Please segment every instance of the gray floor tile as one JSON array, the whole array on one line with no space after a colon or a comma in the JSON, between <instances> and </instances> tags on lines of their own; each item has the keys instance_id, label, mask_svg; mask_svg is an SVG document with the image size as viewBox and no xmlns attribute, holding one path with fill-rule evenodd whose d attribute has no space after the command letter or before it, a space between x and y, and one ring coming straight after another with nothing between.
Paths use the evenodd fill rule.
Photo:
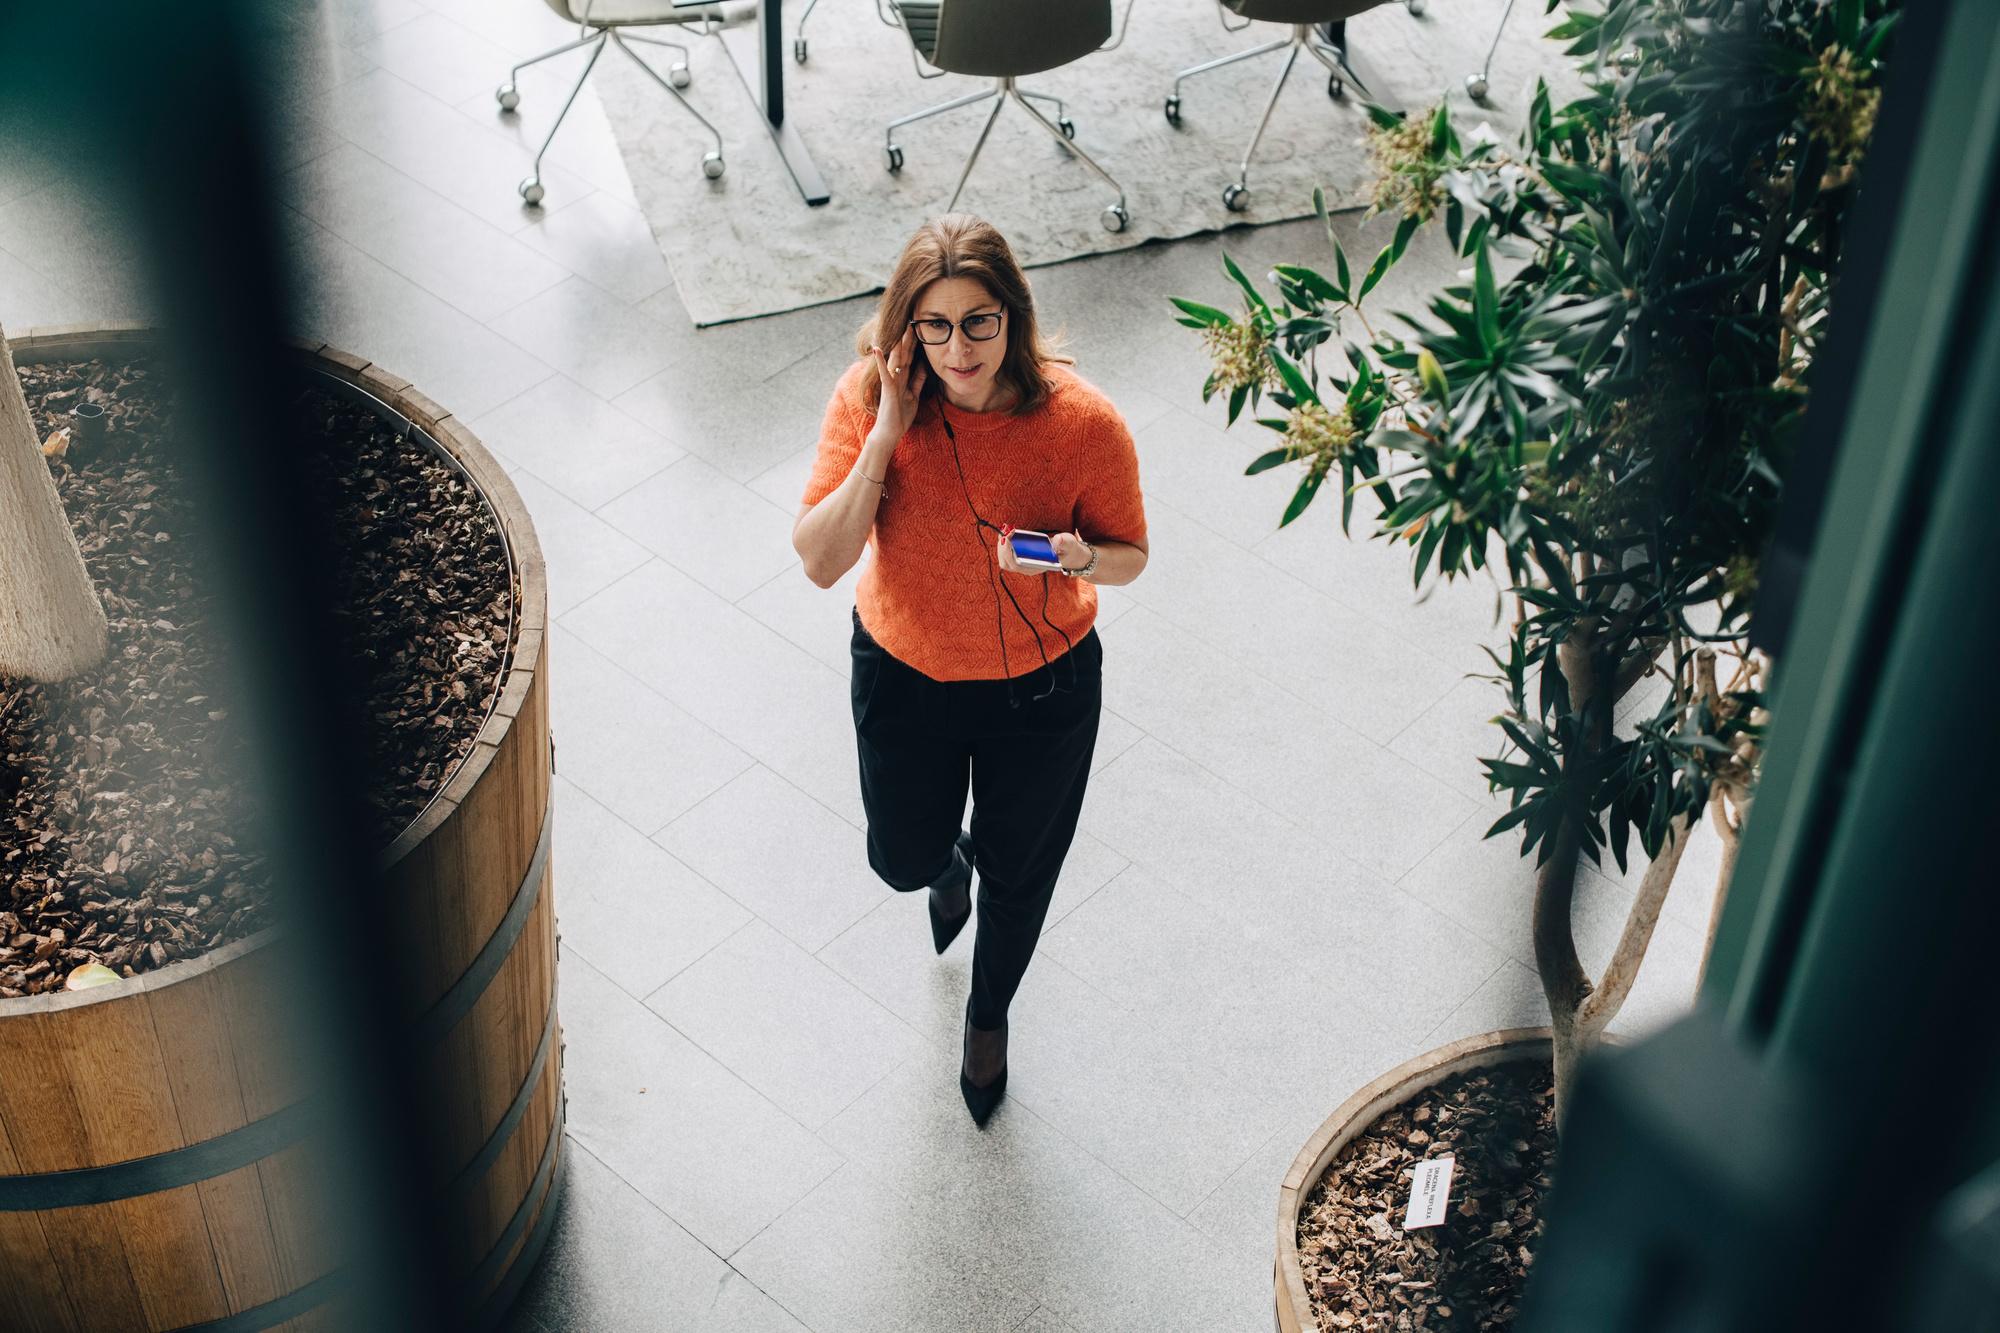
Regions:
<instances>
[{"instance_id":1,"label":"gray floor tile","mask_svg":"<svg viewBox=\"0 0 2000 1333\"><path fill-rule=\"evenodd\" d=\"M1676 923L1662 921L1629 996L1609 1026L1611 1034L1633 1039L1652 1033L1685 1015L1693 1007L1700 938ZM1425 1049L1495 1029L1545 1025L1550 1022L1546 996L1535 968L1510 957L1493 976L1430 1033L1424 1044Z\"/></svg>"},{"instance_id":2,"label":"gray floor tile","mask_svg":"<svg viewBox=\"0 0 2000 1333\"><path fill-rule=\"evenodd\" d=\"M855 587L870 557L865 552L860 560L829 589L820 589L807 578L800 564L785 568L737 603L742 609L846 678L851 676Z\"/></svg>"},{"instance_id":3,"label":"gray floor tile","mask_svg":"<svg viewBox=\"0 0 2000 1333\"><path fill-rule=\"evenodd\" d=\"M1502 953L1437 910L1359 867L1322 842L1283 822L1205 771L1148 738L1093 780L1091 831L1145 870L1190 897L1229 912L1243 929L1279 949L1311 947L1311 964L1329 977L1358 976L1368 981L1356 998L1364 1024L1357 1033L1415 1039L1464 998L1497 965Z\"/></svg>"},{"instance_id":4,"label":"gray floor tile","mask_svg":"<svg viewBox=\"0 0 2000 1333\"><path fill-rule=\"evenodd\" d=\"M592 511L685 456L683 451L565 375L556 374L471 423L474 430L486 442L583 507Z\"/></svg>"},{"instance_id":5,"label":"gray floor tile","mask_svg":"<svg viewBox=\"0 0 2000 1333\"><path fill-rule=\"evenodd\" d=\"M573 277L491 321L490 326L602 397L613 399L660 370L669 358L667 336L651 319L583 279Z\"/></svg>"},{"instance_id":6,"label":"gray floor tile","mask_svg":"<svg viewBox=\"0 0 2000 1333\"><path fill-rule=\"evenodd\" d=\"M509 472L530 512L548 565L550 614L560 618L648 563L651 558L646 549L532 475L515 469Z\"/></svg>"},{"instance_id":7,"label":"gray floor tile","mask_svg":"<svg viewBox=\"0 0 2000 1333\"><path fill-rule=\"evenodd\" d=\"M1398 881L1399 887L1441 911L1492 946L1532 966L1534 957L1531 924L1535 867L1533 859L1521 857L1519 835L1510 831L1490 840L1483 835L1505 805L1495 802L1493 810L1479 810ZM1603 882L1593 880L1580 885L1586 893Z\"/></svg>"},{"instance_id":8,"label":"gray floor tile","mask_svg":"<svg viewBox=\"0 0 2000 1333\"><path fill-rule=\"evenodd\" d=\"M671 274L646 220L636 207L613 197L602 184L596 194L544 210L520 235L522 241L621 300L637 305L671 283ZM590 161L576 162L570 152L572 145L566 137L559 140L566 152L563 160L586 172L593 170ZM622 158L613 162L622 173Z\"/></svg>"},{"instance_id":9,"label":"gray floor tile","mask_svg":"<svg viewBox=\"0 0 2000 1333\"><path fill-rule=\"evenodd\" d=\"M1098 992L1055 958L1037 955L1009 1012L1009 1098L1020 1102L1172 1211L1184 1215L1219 1184L1273 1129L1278 1111L1273 1089L1257 1076L1250 1062L1222 1045L1194 1044L1178 1019L1104 1002Z\"/></svg>"},{"instance_id":10,"label":"gray floor tile","mask_svg":"<svg viewBox=\"0 0 2000 1333\"><path fill-rule=\"evenodd\" d=\"M741 1273L730 1267L584 1148L571 1141L565 1190L541 1262L523 1289L512 1316L514 1333L536 1328L561 1333L647 1333L662 1329L725 1333L808 1333L805 1327Z\"/></svg>"},{"instance_id":11,"label":"gray floor tile","mask_svg":"<svg viewBox=\"0 0 2000 1333\"><path fill-rule=\"evenodd\" d=\"M1162 412L1135 433L1143 484L1149 498L1155 496L1234 544L1249 550L1276 531L1299 478L1292 470L1280 467L1249 477L1243 473L1251 461L1273 446L1274 438L1260 427L1226 430L1175 405L1165 405Z\"/></svg>"},{"instance_id":12,"label":"gray floor tile","mask_svg":"<svg viewBox=\"0 0 2000 1333\"><path fill-rule=\"evenodd\" d=\"M1215 908L1177 892L1136 867L1123 873L1069 915L1043 941L1043 950L1098 990L1117 997L1130 1011L1152 1018L1192 1052L1225 1051L1246 1066L1263 1071L1283 1070L1311 1056L1299 1046L1302 1032L1329 1043L1364 1050L1393 1047L1395 1028L1377 996L1377 977L1354 967L1350 953L1330 948L1307 929L1278 932L1258 917ZM1484 971L1469 976L1433 1005L1420 1027L1402 1025L1399 1031L1414 1039L1478 985ZM1362 902L1352 916L1375 906Z\"/></svg>"},{"instance_id":13,"label":"gray floor tile","mask_svg":"<svg viewBox=\"0 0 2000 1333\"><path fill-rule=\"evenodd\" d=\"M1320 837L1356 862L1392 879L1414 865L1476 808L1472 802L1298 696L1264 680L1144 607L1125 616L1115 629L1123 651L1106 654L1106 698L1124 717Z\"/></svg>"},{"instance_id":14,"label":"gray floor tile","mask_svg":"<svg viewBox=\"0 0 2000 1333\"><path fill-rule=\"evenodd\" d=\"M570 614L566 623L578 636L859 828L858 780L846 680L742 611L657 559Z\"/></svg>"},{"instance_id":15,"label":"gray floor tile","mask_svg":"<svg viewBox=\"0 0 2000 1333\"><path fill-rule=\"evenodd\" d=\"M817 349L802 361L778 370L746 393L742 375L707 360L709 353L680 360L618 398L618 405L740 482L753 479L817 440L826 405L839 378L853 357L843 345ZM758 410L742 411L746 398L754 398ZM787 511L796 514L796 496Z\"/></svg>"},{"instance_id":16,"label":"gray floor tile","mask_svg":"<svg viewBox=\"0 0 2000 1333\"><path fill-rule=\"evenodd\" d=\"M287 172L345 145L346 141L332 126L312 113L304 101L276 103L270 142L273 171Z\"/></svg>"},{"instance_id":17,"label":"gray floor tile","mask_svg":"<svg viewBox=\"0 0 2000 1333\"><path fill-rule=\"evenodd\" d=\"M1127 427L1136 437L1173 410L1172 404L1154 394L1142 389L1132 388L1120 388L1112 400L1125 420ZM1101 384L1098 388L1109 396L1111 391Z\"/></svg>"},{"instance_id":18,"label":"gray floor tile","mask_svg":"<svg viewBox=\"0 0 2000 1333\"><path fill-rule=\"evenodd\" d=\"M1383 745L1457 683L1459 673L1413 650L1406 639L1312 589L1149 495L1147 508L1152 547L1146 572L1130 587L1132 597L1187 634L1239 659L1249 669L1313 702L1361 734Z\"/></svg>"},{"instance_id":19,"label":"gray floor tile","mask_svg":"<svg viewBox=\"0 0 2000 1333\"><path fill-rule=\"evenodd\" d=\"M924 894L898 895L885 889L882 901L818 951L815 956L931 1042L953 1043L961 1032L969 994L972 927L967 927L942 958L933 953Z\"/></svg>"},{"instance_id":20,"label":"gray floor tile","mask_svg":"<svg viewBox=\"0 0 2000 1333\"><path fill-rule=\"evenodd\" d=\"M348 143L316 157L286 175L279 187L298 210L359 249L475 319L488 320L569 278L568 271L363 150Z\"/></svg>"},{"instance_id":21,"label":"gray floor tile","mask_svg":"<svg viewBox=\"0 0 2000 1333\"><path fill-rule=\"evenodd\" d=\"M93 188L69 174L0 205L0 247L35 273L73 295L87 311L129 319L143 318L157 309L142 262L144 233L137 220L127 215L108 191Z\"/></svg>"},{"instance_id":22,"label":"gray floor tile","mask_svg":"<svg viewBox=\"0 0 2000 1333\"><path fill-rule=\"evenodd\" d=\"M901 1020L763 921L751 921L647 998L647 1005L808 1128L818 1128L915 1052L919 1037Z\"/></svg>"},{"instance_id":23,"label":"gray floor tile","mask_svg":"<svg viewBox=\"0 0 2000 1333\"><path fill-rule=\"evenodd\" d=\"M748 482L751 488L796 517L817 453L817 441L810 441L794 453L774 464Z\"/></svg>"},{"instance_id":24,"label":"gray floor tile","mask_svg":"<svg viewBox=\"0 0 2000 1333\"><path fill-rule=\"evenodd\" d=\"M560 18L546 5L491 4L489 0L425 0L429 9L445 15L507 50L517 59L542 53L575 38L576 26Z\"/></svg>"},{"instance_id":25,"label":"gray floor tile","mask_svg":"<svg viewBox=\"0 0 2000 1333\"><path fill-rule=\"evenodd\" d=\"M1413 720L1388 744L1388 750L1469 799L1483 805L1491 797L1481 759L1499 756L1507 738L1491 719L1508 706L1502 689L1490 680L1467 678Z\"/></svg>"},{"instance_id":26,"label":"gray floor tile","mask_svg":"<svg viewBox=\"0 0 2000 1333\"><path fill-rule=\"evenodd\" d=\"M1403 543L1390 543L1373 536L1379 506L1371 492L1357 496L1350 535L1340 533L1337 504L1329 504L1327 491L1304 514L1287 527L1270 532L1255 543L1254 551L1327 596L1397 634L1429 659L1456 672L1489 672L1494 668L1480 647L1487 644L1504 653L1512 621L1511 603L1502 608L1500 592L1504 574L1497 581L1490 571L1447 581L1437 579L1434 566L1420 589L1413 584L1412 547Z\"/></svg>"},{"instance_id":27,"label":"gray floor tile","mask_svg":"<svg viewBox=\"0 0 2000 1333\"><path fill-rule=\"evenodd\" d=\"M262 83L270 103L304 107L341 85L376 69L374 61L354 49L353 41L366 41L382 29L375 16L341 6L309 14L297 13L295 22L279 22L265 30L270 40L249 72ZM423 11L386 7L381 11L386 21L403 22ZM279 7L264 6L267 15Z\"/></svg>"},{"instance_id":28,"label":"gray floor tile","mask_svg":"<svg viewBox=\"0 0 2000 1333\"><path fill-rule=\"evenodd\" d=\"M555 693L552 702L552 725L558 744L559 771L641 833L650 835L722 788L754 764L749 756L558 626L551 651Z\"/></svg>"},{"instance_id":29,"label":"gray floor tile","mask_svg":"<svg viewBox=\"0 0 2000 1333\"><path fill-rule=\"evenodd\" d=\"M1542 987L1534 969L1509 958L1480 987L1438 1025L1424 1040L1424 1050L1489 1031L1548 1025L1549 1013Z\"/></svg>"},{"instance_id":30,"label":"gray floor tile","mask_svg":"<svg viewBox=\"0 0 2000 1333\"><path fill-rule=\"evenodd\" d=\"M0 326L12 330L14 336L20 336L30 327L41 324L80 323L91 317L91 313L81 300L60 283L45 276L4 250L0 250Z\"/></svg>"},{"instance_id":31,"label":"gray floor tile","mask_svg":"<svg viewBox=\"0 0 2000 1333\"><path fill-rule=\"evenodd\" d=\"M1401 881L1401 886L1525 966L1534 967L1532 916L1537 870L1534 858L1521 856L1518 831L1507 831L1495 838L1483 837L1486 829L1505 807L1496 798L1485 811L1465 824ZM1581 961L1593 976L1600 975L1621 938L1639 882L1638 870L1627 879L1603 876L1585 865L1579 872L1572 908L1572 925ZM1691 927L1663 910L1632 1002L1644 1006L1641 991L1670 1007L1691 997L1703 930ZM1678 878L1667 902L1683 887ZM1691 869L1684 856L1682 874Z\"/></svg>"},{"instance_id":32,"label":"gray floor tile","mask_svg":"<svg viewBox=\"0 0 2000 1333\"><path fill-rule=\"evenodd\" d=\"M302 284L294 310L299 332L368 359L405 378L457 416L472 420L548 376L552 370L476 321L316 224L303 231L298 248Z\"/></svg>"},{"instance_id":33,"label":"gray floor tile","mask_svg":"<svg viewBox=\"0 0 2000 1333\"><path fill-rule=\"evenodd\" d=\"M369 41L384 32L423 16L429 11L419 0L327 0L309 7L285 7L297 15L297 21L325 46L348 46Z\"/></svg>"},{"instance_id":34,"label":"gray floor tile","mask_svg":"<svg viewBox=\"0 0 2000 1333\"><path fill-rule=\"evenodd\" d=\"M584 47L521 70L517 78L518 105L510 110L499 106L496 91L512 62L503 60L491 69L488 83L455 104L461 115L520 154L525 176L545 143L549 145L542 162L593 188L586 194L549 192L530 216L531 230L561 212L602 196L599 202L637 213L637 202L621 151L596 89L606 63L624 59L608 46L575 98L552 143L548 135L590 56ZM634 303L660 290L655 284L636 294L601 283L620 297ZM608 274L614 251L588 256L589 268ZM546 50L575 39L573 27L562 40L543 46ZM655 243L652 257L664 274L666 265ZM641 217L640 225L650 242L652 232ZM570 231L571 243L582 238ZM571 247L580 258L586 253Z\"/></svg>"},{"instance_id":35,"label":"gray floor tile","mask_svg":"<svg viewBox=\"0 0 2000 1333\"><path fill-rule=\"evenodd\" d=\"M426 10L418 16L396 25L370 39L354 44L358 53L443 102L456 103L482 92L487 94L507 79L511 53L435 10Z\"/></svg>"},{"instance_id":36,"label":"gray floor tile","mask_svg":"<svg viewBox=\"0 0 2000 1333\"><path fill-rule=\"evenodd\" d=\"M1092 754L1091 773L1096 773L1115 760L1144 736L1144 732L1121 715L1107 708L1101 712L1098 738Z\"/></svg>"},{"instance_id":37,"label":"gray floor tile","mask_svg":"<svg viewBox=\"0 0 2000 1333\"><path fill-rule=\"evenodd\" d=\"M1110 626L1136 605L1129 591L1129 585L1098 585L1097 590L1099 606L1097 619L1094 623L1098 626Z\"/></svg>"},{"instance_id":38,"label":"gray floor tile","mask_svg":"<svg viewBox=\"0 0 2000 1333\"><path fill-rule=\"evenodd\" d=\"M709 1249L725 1259L834 1171L843 1159L738 1077L590 966L580 955L565 951L560 960L560 1003L566 1044L565 1069L569 1135Z\"/></svg>"},{"instance_id":39,"label":"gray floor tile","mask_svg":"<svg viewBox=\"0 0 2000 1333\"><path fill-rule=\"evenodd\" d=\"M518 194L515 187L531 170L532 152L517 148L388 70L376 69L328 89L314 110L352 141L467 210L511 234L531 225L534 215ZM544 164L541 177L551 199L577 200L592 191L589 183L552 160Z\"/></svg>"},{"instance_id":40,"label":"gray floor tile","mask_svg":"<svg viewBox=\"0 0 2000 1333\"><path fill-rule=\"evenodd\" d=\"M1187 1216L1188 1223L1223 1247L1238 1268L1271 1267L1275 1258L1277 1209L1280 1186L1295 1157L1317 1126L1317 1122L1307 1128L1281 1127Z\"/></svg>"},{"instance_id":41,"label":"gray floor tile","mask_svg":"<svg viewBox=\"0 0 2000 1333\"><path fill-rule=\"evenodd\" d=\"M1044 936L1069 914L1085 903L1124 872L1131 862L1080 827L1076 834L1064 863L1042 932Z\"/></svg>"},{"instance_id":42,"label":"gray floor tile","mask_svg":"<svg viewBox=\"0 0 2000 1333\"><path fill-rule=\"evenodd\" d=\"M64 175L65 150L61 144L40 136L11 134L0 139L0 207L57 181Z\"/></svg>"},{"instance_id":43,"label":"gray floor tile","mask_svg":"<svg viewBox=\"0 0 2000 1333\"><path fill-rule=\"evenodd\" d=\"M732 1257L735 1265L819 1333L931 1333L943 1329L1004 1333L1016 1326L1034 1302L961 1237L929 1225L930 1219L911 1201L850 1163L821 1183L809 1196Z\"/></svg>"},{"instance_id":44,"label":"gray floor tile","mask_svg":"<svg viewBox=\"0 0 2000 1333\"><path fill-rule=\"evenodd\" d=\"M1010 1075L1009 1095L983 1129L970 1122L956 1084L958 1051L938 1048L894 1071L826 1127L822 1136L910 1201L925 1232L971 1232L984 1252L1048 1313L1078 1329L1206 1332L1256 1327L1257 1295L1231 1267L1224 1251L1095 1157L1016 1094L1014 1080L1025 1077L1033 1044L1020 1046L1021 1067ZM1262 1301L1268 1306L1269 1278L1266 1264Z\"/></svg>"},{"instance_id":45,"label":"gray floor tile","mask_svg":"<svg viewBox=\"0 0 2000 1333\"><path fill-rule=\"evenodd\" d=\"M753 917L749 911L558 775L555 781L559 833L558 918L565 949L573 949L627 993L642 1000L745 926Z\"/></svg>"},{"instance_id":46,"label":"gray floor tile","mask_svg":"<svg viewBox=\"0 0 2000 1333\"><path fill-rule=\"evenodd\" d=\"M797 569L799 560L790 540L792 516L696 457L687 456L599 508L599 516L730 602L742 599L786 569Z\"/></svg>"},{"instance_id":47,"label":"gray floor tile","mask_svg":"<svg viewBox=\"0 0 2000 1333\"><path fill-rule=\"evenodd\" d=\"M799 790L758 764L656 834L659 843L809 952L818 950L876 906L888 889L868 866L862 833Z\"/></svg>"}]
</instances>

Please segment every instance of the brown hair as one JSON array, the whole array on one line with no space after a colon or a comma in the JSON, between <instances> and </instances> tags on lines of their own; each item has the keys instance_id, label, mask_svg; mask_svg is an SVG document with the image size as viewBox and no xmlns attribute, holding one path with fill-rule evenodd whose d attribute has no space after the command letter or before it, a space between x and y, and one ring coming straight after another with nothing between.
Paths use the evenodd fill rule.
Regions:
<instances>
[{"instance_id":1,"label":"brown hair","mask_svg":"<svg viewBox=\"0 0 2000 1333\"><path fill-rule=\"evenodd\" d=\"M1038 328L1030 286L1004 237L989 222L968 213L950 213L924 222L908 241L878 303L876 314L857 332L856 353L866 360L859 386L863 404L872 406L879 401L879 374L869 348L880 341L886 354L901 337L921 294L938 279L961 277L979 282L1007 310L1007 348L995 379L1014 390L1018 398L1010 414L1020 417L1045 404L1051 390L1043 368L1045 362L1073 363L1056 341L1045 339ZM920 393L921 403L934 406L943 389L937 374L930 373ZM891 338L880 334L894 329Z\"/></svg>"}]
</instances>

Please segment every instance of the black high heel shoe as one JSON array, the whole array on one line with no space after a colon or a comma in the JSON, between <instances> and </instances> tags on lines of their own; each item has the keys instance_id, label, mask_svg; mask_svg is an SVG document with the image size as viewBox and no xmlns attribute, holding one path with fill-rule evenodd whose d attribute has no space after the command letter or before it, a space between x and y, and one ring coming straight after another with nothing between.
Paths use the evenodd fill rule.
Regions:
<instances>
[{"instance_id":1,"label":"black high heel shoe","mask_svg":"<svg viewBox=\"0 0 2000 1333\"><path fill-rule=\"evenodd\" d=\"M969 833L961 832L954 850L954 867L942 884L932 886L927 902L936 954L942 955L972 916L970 889L974 870L972 859L972 844ZM949 914L940 911L940 896L949 902L963 902L963 909Z\"/></svg>"},{"instance_id":2,"label":"black high heel shoe","mask_svg":"<svg viewBox=\"0 0 2000 1333\"><path fill-rule=\"evenodd\" d=\"M998 1031L1000 1035L1002 1059L1000 1071L990 1083L982 1085L972 1083L965 1071L965 1065L970 1063L971 1034L975 1031L986 1032L986 1029L973 1029L968 1012L965 1022L965 1048L959 1080L963 1099L976 1124L982 1128L1004 1095L1008 1072L1005 1060L1005 1046L1007 1026L1004 1020Z\"/></svg>"}]
</instances>

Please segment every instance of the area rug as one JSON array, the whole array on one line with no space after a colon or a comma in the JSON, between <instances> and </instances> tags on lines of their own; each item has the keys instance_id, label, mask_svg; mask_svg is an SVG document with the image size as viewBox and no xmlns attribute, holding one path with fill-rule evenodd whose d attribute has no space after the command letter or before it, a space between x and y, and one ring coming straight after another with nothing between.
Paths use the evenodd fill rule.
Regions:
<instances>
[{"instance_id":1,"label":"area rug","mask_svg":"<svg viewBox=\"0 0 2000 1333\"><path fill-rule=\"evenodd\" d=\"M719 40L690 34L693 103L721 132L727 171L712 182L700 170L709 142L690 116L630 62L608 51L594 78L640 202L690 315L698 327L780 312L878 290L913 226L944 209L988 108L964 107L898 130L904 165L894 175L885 167L884 128L888 121L988 85L992 81L953 75L919 79L906 35L877 21L873 0L822 0L808 22L809 62L786 61L788 115L826 179L832 200L819 208L805 205ZM1231 213L1222 200L1286 55L1281 50L1192 78L1183 87L1179 128L1162 111L1176 71L1286 34L1281 24L1225 32L1214 0L1135 0L1123 44L1021 82L1064 99L1080 145L1125 187L1129 224L1113 234L1098 219L1116 194L1014 105L1003 108L958 206L1000 226L1024 265L1036 266L1236 225L1283 221L1310 214L1316 185L1335 209L1364 207L1374 179L1365 143L1366 116L1356 98L1330 98L1324 69L1301 54L1251 167L1247 209ZM1485 106L1471 101L1464 79L1479 69L1502 16L1503 0L1429 0L1418 17L1393 0L1349 22L1348 40L1386 100L1417 111L1448 97L1464 130L1484 122L1509 142L1525 117L1538 75L1547 79L1557 105L1583 91L1558 43L1541 36L1556 21L1534 0L1517 4L1498 40ZM802 5L787 5L787 29Z\"/></svg>"}]
</instances>

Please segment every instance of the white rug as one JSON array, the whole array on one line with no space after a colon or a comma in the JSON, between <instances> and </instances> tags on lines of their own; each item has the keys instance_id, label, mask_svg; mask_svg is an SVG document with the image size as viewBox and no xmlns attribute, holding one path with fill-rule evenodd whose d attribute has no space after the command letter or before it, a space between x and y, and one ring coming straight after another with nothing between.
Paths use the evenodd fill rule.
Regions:
<instances>
[{"instance_id":1,"label":"white rug","mask_svg":"<svg viewBox=\"0 0 2000 1333\"><path fill-rule=\"evenodd\" d=\"M822 0L808 24L810 63L790 62L790 34L801 0L786 6L788 115L825 177L832 201L815 209L804 204L717 38L688 37L694 81L686 95L722 133L728 170L717 182L703 178L699 162L710 144L685 111L618 53L606 51L594 79L626 160L634 188L695 324L703 326L829 302L879 289L913 226L944 208L988 107L964 107L898 130L905 163L899 175L885 170L885 122L991 83L963 76L918 79L904 33L877 22L872 0ZM1286 34L1279 24L1225 33L1212 0L1137 0L1124 45L1022 82L1065 99L1081 147L1125 186L1130 223L1120 234L1103 230L1098 215L1116 196L1014 105L1003 109L959 204L1000 226L1025 266L1041 265L1244 223L1269 223L1309 215L1314 185L1325 187L1330 208L1364 208L1372 181L1361 106L1329 98L1324 69L1302 53L1251 166L1249 208L1232 214L1221 201L1286 54L1274 52L1189 79L1182 89L1182 126L1169 125L1162 109L1176 70ZM1447 95L1462 133L1483 120L1509 142L1524 118L1538 73L1548 79L1556 106L1583 91L1559 45L1540 36L1555 21L1536 0L1518 3L1494 54L1488 105L1472 103L1463 80L1478 69L1501 16L1504 0L1431 0L1420 18L1394 0L1349 22L1348 40L1386 99L1417 112Z\"/></svg>"}]
</instances>

